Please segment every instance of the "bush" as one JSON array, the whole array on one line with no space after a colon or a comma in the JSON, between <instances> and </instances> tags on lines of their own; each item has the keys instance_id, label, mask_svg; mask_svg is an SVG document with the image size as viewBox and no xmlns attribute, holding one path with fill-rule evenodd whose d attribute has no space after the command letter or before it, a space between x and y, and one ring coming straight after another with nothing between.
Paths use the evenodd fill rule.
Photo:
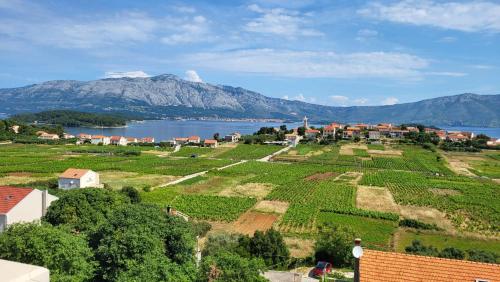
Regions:
<instances>
[{"instance_id":1,"label":"bush","mask_svg":"<svg viewBox=\"0 0 500 282\"><path fill-rule=\"evenodd\" d=\"M499 258L499 257L496 253L480 250L468 250L467 252L468 256L468 260L479 262L490 263L496 263Z\"/></svg>"},{"instance_id":2,"label":"bush","mask_svg":"<svg viewBox=\"0 0 500 282\"><path fill-rule=\"evenodd\" d=\"M444 248L439 254L438 257L451 259L455 259L462 260L465 258L465 254L462 250L452 247L446 247L448 248Z\"/></svg>"},{"instance_id":3,"label":"bush","mask_svg":"<svg viewBox=\"0 0 500 282\"><path fill-rule=\"evenodd\" d=\"M209 222L203 221L200 221L192 223L192 226L194 234L200 237L203 237L211 230L212 226Z\"/></svg>"},{"instance_id":4,"label":"bush","mask_svg":"<svg viewBox=\"0 0 500 282\"><path fill-rule=\"evenodd\" d=\"M417 220L411 219L404 219L399 222L399 226L402 227L406 227L418 229L429 230L442 230L435 224L429 224L421 222Z\"/></svg>"},{"instance_id":5,"label":"bush","mask_svg":"<svg viewBox=\"0 0 500 282\"><path fill-rule=\"evenodd\" d=\"M120 192L125 195L129 198L131 203L137 203L141 202L141 198L138 190L133 187L129 186L126 186L122 188Z\"/></svg>"},{"instance_id":6,"label":"bush","mask_svg":"<svg viewBox=\"0 0 500 282\"><path fill-rule=\"evenodd\" d=\"M328 226L320 230L315 246L315 257L316 261L327 261L338 267L352 267L353 263L352 249L355 236L353 231L347 227L340 227L336 225Z\"/></svg>"},{"instance_id":7,"label":"bush","mask_svg":"<svg viewBox=\"0 0 500 282\"><path fill-rule=\"evenodd\" d=\"M439 251L435 248L431 246L426 246L422 244L419 240L413 240L411 246L407 246L405 249L406 252L418 255L429 256L437 256L439 255Z\"/></svg>"}]
</instances>

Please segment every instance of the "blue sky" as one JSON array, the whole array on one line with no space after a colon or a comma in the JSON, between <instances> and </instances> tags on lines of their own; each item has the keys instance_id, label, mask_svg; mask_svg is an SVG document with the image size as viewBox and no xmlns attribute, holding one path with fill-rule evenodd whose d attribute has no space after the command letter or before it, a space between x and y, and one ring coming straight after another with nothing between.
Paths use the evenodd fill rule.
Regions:
<instances>
[{"instance_id":1,"label":"blue sky","mask_svg":"<svg viewBox=\"0 0 500 282\"><path fill-rule=\"evenodd\" d=\"M467 92L483 94L500 94L500 1L369 1L343 0L195 1L91 1L87 0L55 1L0 0L0 88L14 87L58 79L91 80L107 77L128 76L149 76L171 73L190 80L243 87L270 96L336 106L393 104Z\"/></svg>"}]
</instances>

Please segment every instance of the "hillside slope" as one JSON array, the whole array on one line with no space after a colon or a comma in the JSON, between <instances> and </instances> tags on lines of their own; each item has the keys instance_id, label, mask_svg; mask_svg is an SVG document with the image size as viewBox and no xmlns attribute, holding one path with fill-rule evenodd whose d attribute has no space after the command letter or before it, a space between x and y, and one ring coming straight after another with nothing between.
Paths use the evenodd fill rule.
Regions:
<instances>
[{"instance_id":1,"label":"hillside slope","mask_svg":"<svg viewBox=\"0 0 500 282\"><path fill-rule=\"evenodd\" d=\"M500 126L500 95L484 95L466 94L437 98L411 103L399 104L388 106L332 107L268 97L252 91L237 87L214 85L183 80L173 75L161 75L148 78L120 78L104 79L86 82L69 80L50 81L18 88L0 89L0 112L11 114L26 112L36 112L55 109L64 109L95 112L113 112L138 114L146 118L179 117L217 117L240 118L277 118L297 120L306 114L314 122L322 122L332 120L343 122L353 122L360 121L373 123L383 121L398 123L405 122L419 122L427 124L473 126L487 126L496 127Z\"/></svg>"}]
</instances>

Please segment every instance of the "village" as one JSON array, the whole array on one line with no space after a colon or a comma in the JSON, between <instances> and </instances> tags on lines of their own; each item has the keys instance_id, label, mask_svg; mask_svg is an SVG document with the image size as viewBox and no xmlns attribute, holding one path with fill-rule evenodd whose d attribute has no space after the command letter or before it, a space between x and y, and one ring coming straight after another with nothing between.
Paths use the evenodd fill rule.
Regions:
<instances>
[{"instance_id":1,"label":"village","mask_svg":"<svg viewBox=\"0 0 500 282\"><path fill-rule=\"evenodd\" d=\"M411 133L418 133L422 130L415 126L404 126L387 123L370 124L362 123L356 123L351 125L334 122L324 126L320 127L309 126L308 118L304 117L302 127L294 128L291 133L285 134L284 140L270 141L265 142L266 144L283 145L290 145L295 146L301 142L319 142L322 140L336 140L339 138L345 140L353 140L358 141L363 140L375 144L380 143L384 140L397 139L401 139L407 136ZM202 140L201 136L176 137L169 140L164 140L157 142L154 137L145 137L139 138L135 137L115 136L93 135L82 133L75 135L65 133L61 136L43 131L37 131L37 135L39 139L43 140L76 139L76 145L87 143L98 145L110 145L125 146L130 145L163 143L173 147L186 145L195 146L200 146L216 148L220 142L226 142L235 143L239 142L242 136L239 132L235 132L216 139L212 138ZM463 131L448 131L432 127L423 127L423 132L430 134L434 134L442 141L447 140L454 142L463 142L474 138L474 133ZM487 141L487 145L493 147L500 145L500 139L495 138L491 138ZM281 130L278 128L274 128L276 132ZM15 125L13 129L15 132Z\"/></svg>"}]
</instances>

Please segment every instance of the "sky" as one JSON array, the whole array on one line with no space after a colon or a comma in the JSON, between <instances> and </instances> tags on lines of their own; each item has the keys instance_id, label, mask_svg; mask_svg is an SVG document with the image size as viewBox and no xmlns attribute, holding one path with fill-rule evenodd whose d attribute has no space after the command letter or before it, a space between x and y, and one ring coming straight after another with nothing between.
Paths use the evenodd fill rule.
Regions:
<instances>
[{"instance_id":1,"label":"sky","mask_svg":"<svg viewBox=\"0 0 500 282\"><path fill-rule=\"evenodd\" d=\"M165 74L174 74L190 81L243 87L268 96L333 106L384 105L416 101L435 97L465 93L500 94L500 1L397 0L393 1L323 0L184 1L88 0L56 1L0 0L0 88L18 87L50 80L92 80L121 76L144 77Z\"/></svg>"}]
</instances>

